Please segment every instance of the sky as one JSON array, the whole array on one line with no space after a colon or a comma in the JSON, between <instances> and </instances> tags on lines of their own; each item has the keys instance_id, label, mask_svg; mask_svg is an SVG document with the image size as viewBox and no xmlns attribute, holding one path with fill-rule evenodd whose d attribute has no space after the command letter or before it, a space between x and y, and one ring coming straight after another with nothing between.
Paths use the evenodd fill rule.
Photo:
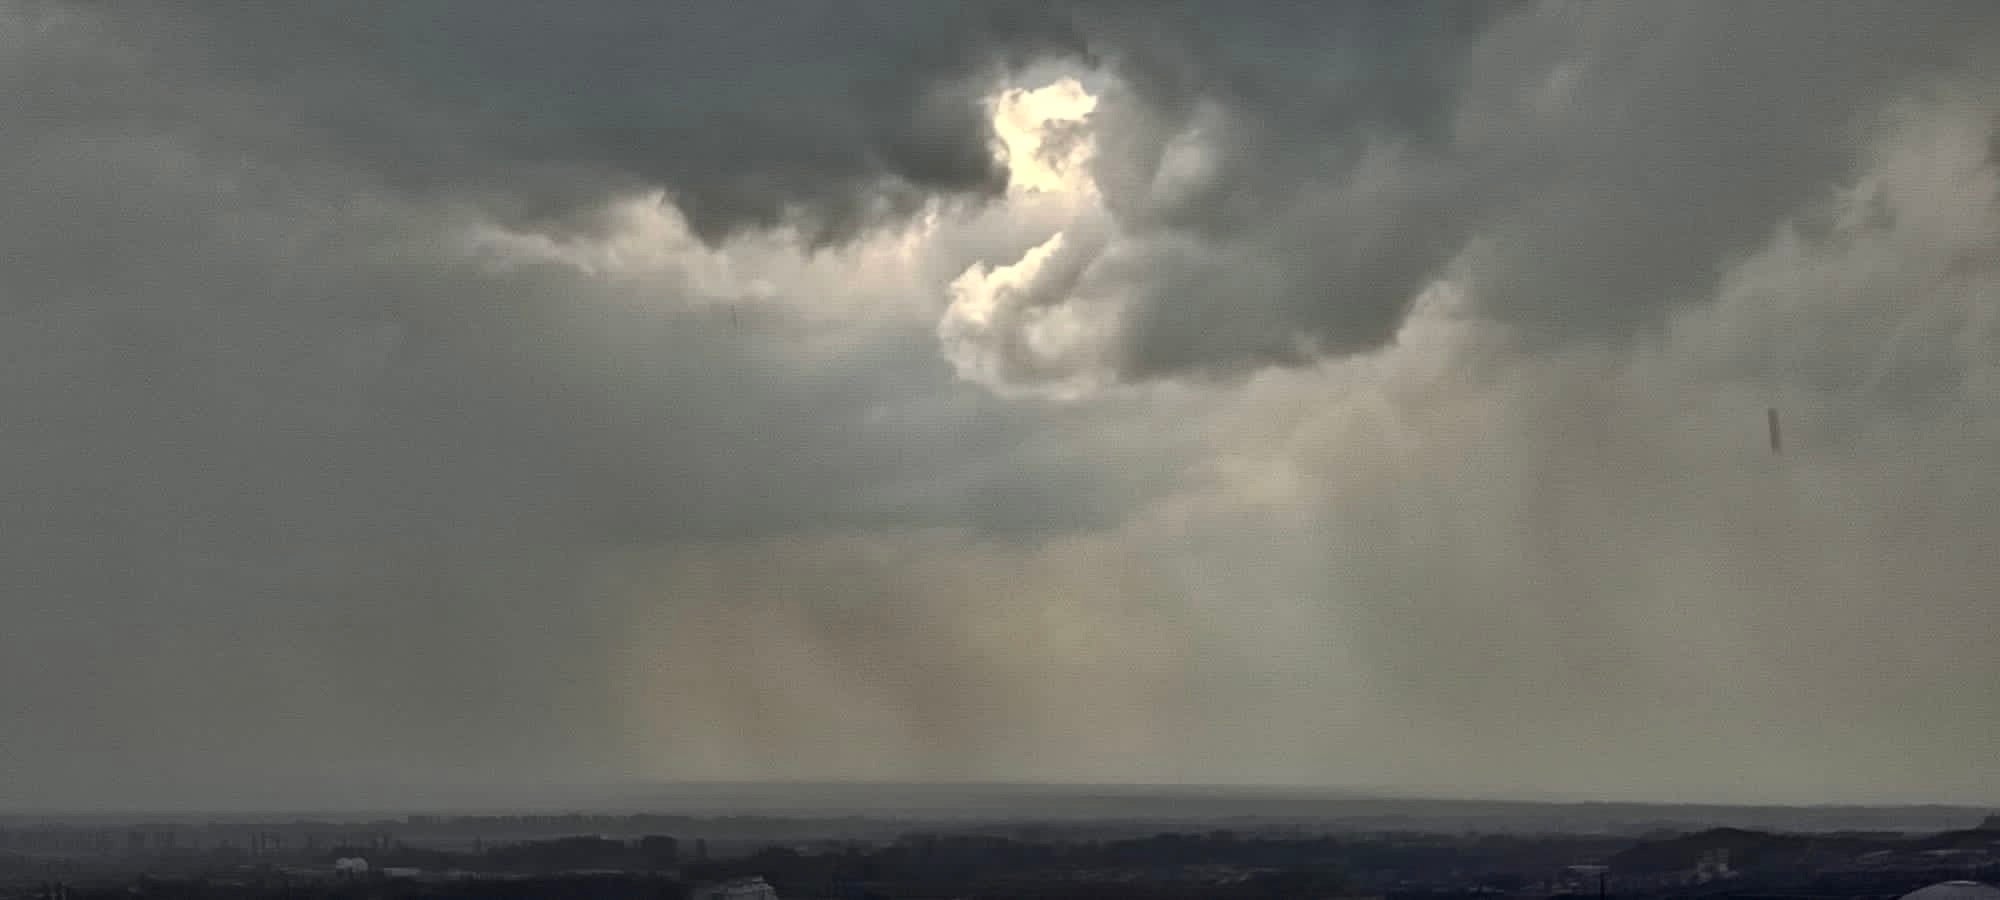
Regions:
<instances>
[{"instance_id":1,"label":"sky","mask_svg":"<svg viewBox=\"0 0 2000 900\"><path fill-rule=\"evenodd\" d=\"M133 4L0 0L0 721L0 808L179 807L407 800L419 788L787 778L1303 785L1386 791L1738 802L2000 802L2000 134L2000 4L1935 0L1254 4L1096 0L690 2L466 0ZM1767 446L1766 409L1782 416L1783 452Z\"/></svg>"}]
</instances>

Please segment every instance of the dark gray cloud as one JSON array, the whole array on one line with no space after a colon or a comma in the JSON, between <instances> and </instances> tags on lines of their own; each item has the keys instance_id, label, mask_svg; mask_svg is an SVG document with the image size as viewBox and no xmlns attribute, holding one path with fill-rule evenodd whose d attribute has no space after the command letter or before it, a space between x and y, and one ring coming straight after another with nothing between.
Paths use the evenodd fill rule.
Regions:
<instances>
[{"instance_id":1,"label":"dark gray cloud","mask_svg":"<svg viewBox=\"0 0 2000 900\"><path fill-rule=\"evenodd\" d=\"M899 0L860 3L798 2L780 9L613 1L566 9L441 0L419 3L188 5L119 11L111 23L152 66L202 75L255 101L243 109L271 120L274 139L294 144L292 151L362 167L396 191L471 200L513 221L560 229L586 226L596 205L618 192L663 186L697 233L712 241L747 228L795 227L815 244L847 239L872 224L907 217L935 193L987 198L1005 187L1006 173L993 159L980 97L1006 69L1077 45L1063 18L1037 0L949 8Z\"/></svg>"},{"instance_id":2,"label":"dark gray cloud","mask_svg":"<svg viewBox=\"0 0 2000 900\"><path fill-rule=\"evenodd\" d=\"M1118 304L1123 329L1101 348L1102 364L1130 378L1230 373L1370 350L1389 342L1418 294L1457 262L1484 312L1536 344L1621 338L1660 324L1668 311L1705 299L1734 254L1856 171L1860 122L1885 101L1966 70L1988 78L2000 19L1988 3L1858 3L1825 10L1787 2L1742 9L1715 4L1315 4L1238 14L1197 2L1136 14L1122 5L1086 6L1079 19L1112 80L1094 117L1097 180L1121 237L1105 244L1069 296L1026 298L1021 304Z\"/></svg>"}]
</instances>

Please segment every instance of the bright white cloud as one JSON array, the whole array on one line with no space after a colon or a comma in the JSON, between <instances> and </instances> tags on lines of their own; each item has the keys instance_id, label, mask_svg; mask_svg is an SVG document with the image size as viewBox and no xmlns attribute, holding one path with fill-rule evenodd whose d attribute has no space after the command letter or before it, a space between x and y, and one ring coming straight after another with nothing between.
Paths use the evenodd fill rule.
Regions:
<instances>
[{"instance_id":1,"label":"bright white cloud","mask_svg":"<svg viewBox=\"0 0 2000 900\"><path fill-rule=\"evenodd\" d=\"M1098 101L1076 78L1066 77L1036 89L1007 88L990 101L993 128L1004 149L1004 158L1010 173L1010 187L1016 191L1067 194L1086 200L1096 192L1088 168L1096 148L1084 126Z\"/></svg>"}]
</instances>

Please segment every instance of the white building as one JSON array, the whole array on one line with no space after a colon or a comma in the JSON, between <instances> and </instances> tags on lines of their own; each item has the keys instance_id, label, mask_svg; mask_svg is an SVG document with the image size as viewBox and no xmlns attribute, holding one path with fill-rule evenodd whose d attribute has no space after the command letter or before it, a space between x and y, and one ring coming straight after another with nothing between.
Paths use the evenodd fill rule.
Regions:
<instances>
[{"instance_id":1,"label":"white building","mask_svg":"<svg viewBox=\"0 0 2000 900\"><path fill-rule=\"evenodd\" d=\"M777 893L762 877L752 877L696 887L690 894L691 900L777 900Z\"/></svg>"}]
</instances>

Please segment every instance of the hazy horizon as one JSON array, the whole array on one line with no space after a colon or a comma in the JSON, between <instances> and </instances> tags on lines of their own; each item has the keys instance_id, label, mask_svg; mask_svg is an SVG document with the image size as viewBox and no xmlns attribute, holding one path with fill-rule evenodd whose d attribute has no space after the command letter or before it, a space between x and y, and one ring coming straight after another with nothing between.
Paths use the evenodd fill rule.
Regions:
<instances>
[{"instance_id":1,"label":"hazy horizon","mask_svg":"<svg viewBox=\"0 0 2000 900\"><path fill-rule=\"evenodd\" d=\"M2000 3L1970 0L1225 4L1120 0L773 0L763 3L475 0L131 4L0 0L0 613L0 809L291 806L717 779L1320 785L1381 793L2000 806L2000 157Z\"/></svg>"},{"instance_id":2,"label":"hazy horizon","mask_svg":"<svg viewBox=\"0 0 2000 900\"><path fill-rule=\"evenodd\" d=\"M198 789L154 805L115 802L69 807L0 807L0 818L86 818L125 821L150 815L170 818L273 817L400 818L411 815L663 815L900 818L960 818L979 821L1059 819L1106 820L1157 818L1214 821L1236 818L1309 821L1408 817L1417 822L1450 819L1454 815L1502 816L1616 810L1637 818L1607 818L1605 822L1637 823L1649 812L1664 820L1723 824L1699 818L1706 811L1726 820L1741 813L1922 813L1928 821L1960 820L1968 828L1994 813L1996 804L1958 801L1837 800L1754 802L1678 797L1609 798L1542 792L1471 794L1446 790L1342 788L1334 786L1182 783L835 780L790 780L463 786L344 785L341 797L264 784L245 799L241 789ZM1163 815L1188 802L1190 812Z\"/></svg>"}]
</instances>

